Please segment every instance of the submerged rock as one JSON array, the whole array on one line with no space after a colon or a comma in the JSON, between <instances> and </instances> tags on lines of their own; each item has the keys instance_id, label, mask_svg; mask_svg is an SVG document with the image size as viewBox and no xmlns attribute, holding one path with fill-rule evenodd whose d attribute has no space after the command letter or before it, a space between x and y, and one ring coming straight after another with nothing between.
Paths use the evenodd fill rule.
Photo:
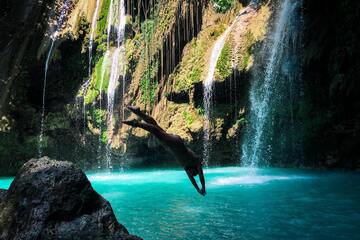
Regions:
<instances>
[{"instance_id":1,"label":"submerged rock","mask_svg":"<svg viewBox=\"0 0 360 240\"><path fill-rule=\"evenodd\" d=\"M39 239L114 239L139 240L140 238L130 235L125 227L118 223L111 207L109 203L96 192L95 192L86 176L80 169L70 162L64 162L56 161L46 157L39 159L33 159L26 163L20 170L7 192L0 190L0 240L20 239L24 240Z\"/></svg>"}]
</instances>

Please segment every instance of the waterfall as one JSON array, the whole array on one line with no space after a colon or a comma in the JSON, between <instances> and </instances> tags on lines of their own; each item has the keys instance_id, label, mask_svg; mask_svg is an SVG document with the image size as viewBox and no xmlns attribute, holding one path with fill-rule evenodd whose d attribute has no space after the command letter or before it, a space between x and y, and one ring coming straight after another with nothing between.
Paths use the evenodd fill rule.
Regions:
<instances>
[{"instance_id":1,"label":"waterfall","mask_svg":"<svg viewBox=\"0 0 360 240\"><path fill-rule=\"evenodd\" d=\"M210 59L209 67L206 79L203 83L204 96L203 100L205 116L204 127L204 142L203 157L203 161L204 165L208 166L210 152L211 148L210 137L211 126L212 102L213 94L214 76L216 69L217 63L220 56L223 48L225 44L227 37L235 23L239 20L242 15L248 13L248 11L252 10L252 5L245 8L238 14L236 18L233 22L225 31L215 43L212 52Z\"/></svg>"},{"instance_id":2,"label":"waterfall","mask_svg":"<svg viewBox=\"0 0 360 240\"><path fill-rule=\"evenodd\" d=\"M103 98L103 94L102 94L105 76L106 71L108 67L109 62L108 61L110 57L110 52L108 49L105 53L103 63L102 61L101 72L100 86L99 93L100 91L99 100L99 108L102 109L103 109L103 103L102 105ZM99 129L98 148L98 158L101 159L102 151L102 136L103 132L102 128L102 124L100 123ZM99 168L101 167L101 163L99 161Z\"/></svg>"},{"instance_id":3,"label":"waterfall","mask_svg":"<svg viewBox=\"0 0 360 240\"><path fill-rule=\"evenodd\" d=\"M86 104L85 100L86 92L89 86L91 81L92 67L93 48L94 44L94 37L97 24L97 20L100 4L100 0L96 0L96 5L94 13L92 19L90 32L89 43L88 52L89 50L89 56L88 73L88 77L87 81L83 84L81 88L81 92L82 92L84 97L83 104L82 109L83 107L83 128L85 133L86 125Z\"/></svg>"},{"instance_id":4,"label":"waterfall","mask_svg":"<svg viewBox=\"0 0 360 240\"><path fill-rule=\"evenodd\" d=\"M44 77L43 88L42 100L41 121L41 126L39 138L38 143L38 154L39 158L43 156L44 141L43 136L44 138L45 119L46 101L46 92L47 80L48 70L51 59L52 54L54 47L56 41L64 23L65 17L66 17L72 3L72 0L66 0L62 6L61 5L61 9L59 17L57 18L55 30L51 35L50 37L51 43L48 54L47 55L45 63Z\"/></svg>"},{"instance_id":5,"label":"waterfall","mask_svg":"<svg viewBox=\"0 0 360 240\"><path fill-rule=\"evenodd\" d=\"M114 123L113 119L115 99L115 91L118 85L118 81L121 74L124 79L125 69L124 63L125 57L125 48L124 44L125 36L126 14L125 9L125 0L120 0L119 2L115 2L111 1L110 12L108 22L108 47L110 47L110 40L112 21L114 20L117 24L115 31L116 31L116 48L113 54L112 59L111 67L110 76L107 94L107 129L108 143L106 149L106 164L108 169L112 169L111 150L110 152L111 145L111 141L113 134ZM114 19L113 14L118 17L118 19ZM125 88L123 79L122 87ZM118 5L116 9L117 3Z\"/></svg>"},{"instance_id":6,"label":"waterfall","mask_svg":"<svg viewBox=\"0 0 360 240\"><path fill-rule=\"evenodd\" d=\"M100 3L100 0L96 0L96 6L95 11L92 18L91 28L89 42L89 67L88 71L89 75L89 79L91 77L92 63L93 43L94 45L94 36L97 24L97 20Z\"/></svg>"},{"instance_id":7,"label":"waterfall","mask_svg":"<svg viewBox=\"0 0 360 240\"><path fill-rule=\"evenodd\" d=\"M255 55L255 65L252 71L252 75L249 100L250 100L250 106L248 117L249 121L242 146L242 165L252 167L262 165L268 165L275 154L283 149L288 150L288 145L294 142L293 138L295 127L294 116L294 107L298 98L298 89L301 74L299 57L297 56L300 50L299 17L301 1L283 0L276 11L276 16L272 27L270 27L271 33L265 41L262 51Z\"/></svg>"}]
</instances>

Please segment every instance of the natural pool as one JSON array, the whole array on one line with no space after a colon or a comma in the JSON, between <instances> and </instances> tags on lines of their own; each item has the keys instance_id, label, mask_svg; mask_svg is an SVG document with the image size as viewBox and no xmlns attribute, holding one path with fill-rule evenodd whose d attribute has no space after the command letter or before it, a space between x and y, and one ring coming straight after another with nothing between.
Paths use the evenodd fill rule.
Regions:
<instances>
[{"instance_id":1,"label":"natural pool","mask_svg":"<svg viewBox=\"0 0 360 240\"><path fill-rule=\"evenodd\" d=\"M97 191L110 201L119 221L125 225L131 233L138 235L147 240L157 239L166 240L186 240L203 239L207 240L232 239L360 239L360 174L309 170L267 169L250 169L234 167L225 168L210 168L205 171L207 183L208 196L202 197L196 192L187 178L184 171L178 170L133 170L122 173L88 173L88 177ZM11 184L11 179L0 178L0 188L6 188Z\"/></svg>"}]
</instances>

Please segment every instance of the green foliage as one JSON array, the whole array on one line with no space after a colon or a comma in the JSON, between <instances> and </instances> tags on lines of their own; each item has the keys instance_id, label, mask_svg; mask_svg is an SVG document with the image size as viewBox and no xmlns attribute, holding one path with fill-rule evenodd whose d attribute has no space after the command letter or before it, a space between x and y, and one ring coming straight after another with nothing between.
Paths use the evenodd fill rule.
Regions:
<instances>
[{"instance_id":1,"label":"green foliage","mask_svg":"<svg viewBox=\"0 0 360 240\"><path fill-rule=\"evenodd\" d=\"M89 110L91 121L94 127L100 130L101 129L100 141L105 144L107 144L108 137L107 136L106 114L106 111L98 108L93 108Z\"/></svg>"},{"instance_id":2,"label":"green foliage","mask_svg":"<svg viewBox=\"0 0 360 240\"><path fill-rule=\"evenodd\" d=\"M108 142L108 136L107 131L102 131L100 138L100 140L103 144L107 144Z\"/></svg>"},{"instance_id":3,"label":"green foliage","mask_svg":"<svg viewBox=\"0 0 360 240\"><path fill-rule=\"evenodd\" d=\"M201 107L199 108L197 108L197 114L201 116L204 116L205 114L205 109Z\"/></svg>"},{"instance_id":4,"label":"green foliage","mask_svg":"<svg viewBox=\"0 0 360 240\"><path fill-rule=\"evenodd\" d=\"M243 70L246 69L250 62L252 52L250 51L252 50L251 48L256 41L256 39L253 34L252 32L248 31L245 36L244 49L241 53L239 57L239 70Z\"/></svg>"},{"instance_id":5,"label":"green foliage","mask_svg":"<svg viewBox=\"0 0 360 240\"><path fill-rule=\"evenodd\" d=\"M202 31L200 35L192 40L184 51L183 58L180 67L175 74L174 78L175 82L175 92L188 92L192 88L194 83L200 82L202 79L206 64L205 57L210 45L222 34L226 27L222 24L217 26L212 26Z\"/></svg>"},{"instance_id":6,"label":"green foliage","mask_svg":"<svg viewBox=\"0 0 360 240\"><path fill-rule=\"evenodd\" d=\"M107 21L110 5L110 1L112 0L102 0L102 4L100 12L98 18L96 33L97 39L98 37L98 42L101 43L105 41L106 42L107 37L106 33L107 27Z\"/></svg>"},{"instance_id":7,"label":"green foliage","mask_svg":"<svg viewBox=\"0 0 360 240\"><path fill-rule=\"evenodd\" d=\"M108 55L105 55L99 59L95 66L95 70L89 87L86 94L85 98L85 102L86 104L90 104L95 101L95 100L100 93L100 88L101 90L106 92L108 87L109 81L109 76L110 74L109 69L107 65L109 64L109 59L105 57Z\"/></svg>"},{"instance_id":8,"label":"green foliage","mask_svg":"<svg viewBox=\"0 0 360 240\"><path fill-rule=\"evenodd\" d=\"M158 71L159 64L158 60L156 60L151 62L147 68L147 69L143 74L140 80L141 99L144 104L150 106L148 107L152 108L155 102L156 95L155 97L157 87L157 83L155 80L156 75Z\"/></svg>"},{"instance_id":9,"label":"green foliage","mask_svg":"<svg viewBox=\"0 0 360 240\"><path fill-rule=\"evenodd\" d=\"M156 38L157 36L160 41L161 39L162 34L164 34L169 28L169 27L174 20L178 4L177 0L172 0L168 1L165 1L166 4L157 4L157 9L155 10L155 14L154 16L156 20Z\"/></svg>"},{"instance_id":10,"label":"green foliage","mask_svg":"<svg viewBox=\"0 0 360 240\"><path fill-rule=\"evenodd\" d=\"M97 127L101 127L99 126L105 122L106 115L106 111L101 109L100 109L97 108L92 111L92 115L94 122L96 126Z\"/></svg>"},{"instance_id":11,"label":"green foliage","mask_svg":"<svg viewBox=\"0 0 360 240\"><path fill-rule=\"evenodd\" d=\"M141 40L147 42L145 43L149 43L151 40L153 36L155 28L155 21L152 19L146 19L141 25Z\"/></svg>"},{"instance_id":12,"label":"green foliage","mask_svg":"<svg viewBox=\"0 0 360 240\"><path fill-rule=\"evenodd\" d=\"M215 77L218 80L224 80L232 74L231 54L231 48L230 44L226 42L222 50L219 58L217 63Z\"/></svg>"},{"instance_id":13,"label":"green foliage","mask_svg":"<svg viewBox=\"0 0 360 240\"><path fill-rule=\"evenodd\" d=\"M234 0L212 0L214 4L214 7L217 12L219 12L223 13L230 9L234 4Z\"/></svg>"},{"instance_id":14,"label":"green foliage","mask_svg":"<svg viewBox=\"0 0 360 240\"><path fill-rule=\"evenodd\" d=\"M248 124L248 120L244 117L240 117L242 118L236 120L236 124L240 126L242 126Z\"/></svg>"},{"instance_id":15,"label":"green foliage","mask_svg":"<svg viewBox=\"0 0 360 240\"><path fill-rule=\"evenodd\" d=\"M125 43L126 55L126 67L127 73L131 74L135 71L136 67L139 62L140 54L139 47L140 49L140 43L139 38L140 40L140 34L136 34L133 39L127 39Z\"/></svg>"},{"instance_id":16,"label":"green foliage","mask_svg":"<svg viewBox=\"0 0 360 240\"><path fill-rule=\"evenodd\" d=\"M185 121L187 127L189 127L194 121L194 120L193 116L186 111L185 111L182 113L183 117L184 121Z\"/></svg>"}]
</instances>

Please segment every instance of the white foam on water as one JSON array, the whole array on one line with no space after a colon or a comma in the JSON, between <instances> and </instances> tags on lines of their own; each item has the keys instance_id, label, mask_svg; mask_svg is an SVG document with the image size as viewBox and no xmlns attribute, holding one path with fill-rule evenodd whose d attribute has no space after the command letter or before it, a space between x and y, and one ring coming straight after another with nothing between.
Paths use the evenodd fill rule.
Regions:
<instances>
[{"instance_id":1,"label":"white foam on water","mask_svg":"<svg viewBox=\"0 0 360 240\"><path fill-rule=\"evenodd\" d=\"M200 213L204 212L204 208L200 207L186 206L181 209L181 210L188 213Z\"/></svg>"},{"instance_id":2,"label":"white foam on water","mask_svg":"<svg viewBox=\"0 0 360 240\"><path fill-rule=\"evenodd\" d=\"M127 184L135 184L158 183L177 183L183 180L184 176L180 176L177 172L179 171L157 171L155 172L132 173L120 174L122 173L114 174L96 174L88 176L89 180L94 183L106 183ZM169 172L174 172L170 175Z\"/></svg>"},{"instance_id":3,"label":"white foam on water","mask_svg":"<svg viewBox=\"0 0 360 240\"><path fill-rule=\"evenodd\" d=\"M124 197L125 193L123 192L108 192L110 193L105 193L101 195L106 199L113 198L115 198Z\"/></svg>"},{"instance_id":4,"label":"white foam on water","mask_svg":"<svg viewBox=\"0 0 360 240\"><path fill-rule=\"evenodd\" d=\"M290 180L308 179L310 177L298 176L254 176L250 175L248 176L228 177L218 177L211 181L210 181L209 185L216 186L220 186L239 185L246 185L263 184L271 181Z\"/></svg>"},{"instance_id":5,"label":"white foam on water","mask_svg":"<svg viewBox=\"0 0 360 240\"><path fill-rule=\"evenodd\" d=\"M204 169L204 173L206 174L221 173L225 174L228 173L233 173L244 172L253 171L255 170L251 168L247 168L231 167L223 167L221 168L210 168Z\"/></svg>"}]
</instances>

